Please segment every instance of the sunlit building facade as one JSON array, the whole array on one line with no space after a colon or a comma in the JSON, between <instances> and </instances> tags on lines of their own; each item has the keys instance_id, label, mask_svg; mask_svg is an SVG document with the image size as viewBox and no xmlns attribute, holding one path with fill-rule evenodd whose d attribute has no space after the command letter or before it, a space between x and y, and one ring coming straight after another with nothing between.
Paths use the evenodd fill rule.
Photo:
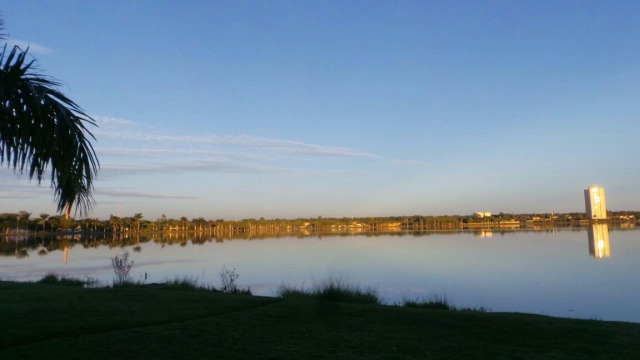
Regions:
<instances>
[{"instance_id":1,"label":"sunlit building facade","mask_svg":"<svg viewBox=\"0 0 640 360\"><path fill-rule=\"evenodd\" d=\"M487 217L491 217L492 215L492 213L490 212L477 212L473 215L475 215L475 217L480 218Z\"/></svg>"},{"instance_id":2,"label":"sunlit building facade","mask_svg":"<svg viewBox=\"0 0 640 360\"><path fill-rule=\"evenodd\" d=\"M607 219L607 213L606 206L605 193L604 188L593 185L584 190L586 214L589 219L596 220L600 220Z\"/></svg>"}]
</instances>

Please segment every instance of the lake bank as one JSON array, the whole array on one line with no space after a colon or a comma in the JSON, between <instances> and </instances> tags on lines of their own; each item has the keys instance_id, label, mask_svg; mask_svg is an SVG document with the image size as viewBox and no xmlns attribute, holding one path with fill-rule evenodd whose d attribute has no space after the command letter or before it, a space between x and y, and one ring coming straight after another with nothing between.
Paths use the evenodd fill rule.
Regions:
<instances>
[{"instance_id":1,"label":"lake bank","mask_svg":"<svg viewBox=\"0 0 640 360\"><path fill-rule=\"evenodd\" d=\"M568 319L523 314L413 309L389 306L331 302L305 298L287 299L224 294L207 291L181 291L156 289L149 287L88 289L68 286L27 283L0 282L0 317L0 328L5 335L0 339L0 358L32 358L100 359L115 358L165 359L186 358L263 359L359 359L363 358L432 359L457 358L488 359L502 358L617 359L632 358L640 352L640 324Z\"/></svg>"},{"instance_id":2,"label":"lake bank","mask_svg":"<svg viewBox=\"0 0 640 360\"><path fill-rule=\"evenodd\" d=\"M237 269L239 287L250 288L255 295L272 296L281 285L306 289L330 278L376 290L385 303L394 304L403 300L428 299L434 296L445 297L458 308L479 307L502 312L519 312L575 318L640 322L640 289L635 276L640 270L640 244L637 230L611 227L608 232L581 228L532 230L478 231L440 231L393 234L327 235L307 237L239 238L232 239L175 237L171 238L86 238L72 239L36 238L0 243L0 279L14 281L37 281L47 274L96 280L104 286L113 283L112 258L127 251L134 264L130 273L132 281L154 283L176 278L196 279L199 284L217 286L221 268Z\"/></svg>"}]
</instances>

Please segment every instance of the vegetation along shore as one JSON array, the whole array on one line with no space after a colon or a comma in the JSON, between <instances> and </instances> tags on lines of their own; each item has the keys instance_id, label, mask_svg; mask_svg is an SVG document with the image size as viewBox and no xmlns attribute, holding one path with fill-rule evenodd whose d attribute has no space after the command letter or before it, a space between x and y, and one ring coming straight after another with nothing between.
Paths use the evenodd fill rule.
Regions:
<instances>
[{"instance_id":1,"label":"vegetation along shore","mask_svg":"<svg viewBox=\"0 0 640 360\"><path fill-rule=\"evenodd\" d=\"M377 304L375 296L359 289L332 283L310 292L282 288L279 297L263 297L198 288L178 281L165 284L117 286L102 288L84 288L82 281L49 278L39 283L0 282L0 329L4 334L0 340L0 359L30 358L101 359L125 358L152 359L203 358L246 359L489 359L523 358L530 359L633 359L640 353L640 324L556 318L516 313L493 313L471 309L459 310L448 308L445 301L410 302L393 306Z\"/></svg>"},{"instance_id":2,"label":"vegetation along shore","mask_svg":"<svg viewBox=\"0 0 640 360\"><path fill-rule=\"evenodd\" d=\"M545 213L513 214L499 213L494 215L479 217L471 215L458 215L426 216L422 215L406 216L335 218L324 218L272 219L208 220L202 217L190 219L183 217L178 219L163 217L153 220L146 219L142 213L122 217L111 215L108 219L86 218L78 220L61 216L51 216L45 213L34 216L25 210L14 213L0 213L0 234L9 235L32 233L71 232L98 233L159 233L223 235L246 234L300 234L305 235L322 232L388 232L459 229L485 227L514 228L538 226L582 226L590 223L584 213ZM609 211L607 223L634 226L640 221L640 211Z\"/></svg>"}]
</instances>

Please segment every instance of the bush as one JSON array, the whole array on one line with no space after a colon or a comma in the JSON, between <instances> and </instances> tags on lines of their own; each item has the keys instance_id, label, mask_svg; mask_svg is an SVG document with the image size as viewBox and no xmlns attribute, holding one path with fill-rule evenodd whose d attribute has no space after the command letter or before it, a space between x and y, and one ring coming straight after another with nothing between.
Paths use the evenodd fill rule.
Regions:
<instances>
[{"instance_id":1,"label":"bush","mask_svg":"<svg viewBox=\"0 0 640 360\"><path fill-rule=\"evenodd\" d=\"M155 285L159 288L163 289L184 291L205 290L213 290L202 286L198 285L197 280L193 278L184 277L182 278L176 278L171 280L164 281L166 282Z\"/></svg>"},{"instance_id":2,"label":"bush","mask_svg":"<svg viewBox=\"0 0 640 360\"><path fill-rule=\"evenodd\" d=\"M308 298L313 296L310 292L301 289L297 289L289 286L281 285L277 290L275 295L281 298L300 298L304 297Z\"/></svg>"},{"instance_id":3,"label":"bush","mask_svg":"<svg viewBox=\"0 0 640 360\"><path fill-rule=\"evenodd\" d=\"M282 285L278 290L277 295L283 298L309 297L327 301L356 303L367 304L380 304L381 302L375 290L371 289L364 290L357 286L345 283L339 279L329 279L316 285L310 290L296 289Z\"/></svg>"},{"instance_id":4,"label":"bush","mask_svg":"<svg viewBox=\"0 0 640 360\"><path fill-rule=\"evenodd\" d=\"M219 274L220 278L220 286L219 291L226 293L242 294L251 295L251 291L250 288L245 290L239 289L236 282L240 275L236 271L236 269L230 269L225 266L224 265Z\"/></svg>"},{"instance_id":5,"label":"bush","mask_svg":"<svg viewBox=\"0 0 640 360\"><path fill-rule=\"evenodd\" d=\"M424 300L416 299L415 301L407 300L404 301L403 306L409 308L435 309L438 310L454 310L454 307L450 305L448 299L444 297L435 296L426 301Z\"/></svg>"},{"instance_id":6,"label":"bush","mask_svg":"<svg viewBox=\"0 0 640 360\"><path fill-rule=\"evenodd\" d=\"M329 279L315 286L314 293L315 297L323 300L339 302L361 303L368 304L380 304L381 302L375 290L369 289L364 290L355 285L347 284L338 279Z\"/></svg>"},{"instance_id":7,"label":"bush","mask_svg":"<svg viewBox=\"0 0 640 360\"><path fill-rule=\"evenodd\" d=\"M131 281L129 274L130 271L133 266L133 260L129 261L129 254L127 250L121 255L117 255L111 259L113 269L115 274L114 285L121 285L132 282Z\"/></svg>"},{"instance_id":8,"label":"bush","mask_svg":"<svg viewBox=\"0 0 640 360\"><path fill-rule=\"evenodd\" d=\"M47 284L53 284L71 286L77 286L81 287L85 286L88 282L75 278L60 277L54 274L47 274L41 279L36 283Z\"/></svg>"}]
</instances>

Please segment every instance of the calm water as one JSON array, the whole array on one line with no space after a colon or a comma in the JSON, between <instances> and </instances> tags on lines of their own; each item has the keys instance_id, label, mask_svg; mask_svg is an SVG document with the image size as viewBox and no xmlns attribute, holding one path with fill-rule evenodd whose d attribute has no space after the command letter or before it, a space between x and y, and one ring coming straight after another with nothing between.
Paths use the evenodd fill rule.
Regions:
<instances>
[{"instance_id":1,"label":"calm water","mask_svg":"<svg viewBox=\"0 0 640 360\"><path fill-rule=\"evenodd\" d=\"M632 229L608 228L604 225L591 228L548 230L487 231L368 236L362 235L295 238L291 237L250 240L205 241L198 245L190 241L167 243L153 240L120 248L117 243L88 245L76 240L65 240L55 245L40 239L45 246L34 244L34 240L4 239L0 261L0 278L4 280L33 281L51 272L64 276L93 278L110 285L114 274L110 262L116 253L128 252L135 263L131 273L133 279L154 282L188 276L203 284L217 285L221 267L235 268L240 277L237 281L241 287L250 287L254 294L272 296L282 284L298 287L310 287L330 277L376 289L385 302L394 303L406 299L445 297L454 305L460 307L483 307L492 311L514 311L557 316L640 322L640 230ZM20 247L25 243L31 244L27 251Z\"/></svg>"}]
</instances>

